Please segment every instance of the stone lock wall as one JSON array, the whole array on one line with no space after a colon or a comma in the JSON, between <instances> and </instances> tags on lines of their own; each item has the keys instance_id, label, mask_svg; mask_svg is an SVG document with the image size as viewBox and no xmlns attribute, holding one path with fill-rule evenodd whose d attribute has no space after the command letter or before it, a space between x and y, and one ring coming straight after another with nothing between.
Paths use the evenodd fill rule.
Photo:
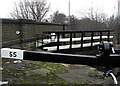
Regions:
<instances>
[{"instance_id":1,"label":"stone lock wall","mask_svg":"<svg viewBox=\"0 0 120 86\"><path fill-rule=\"evenodd\" d=\"M30 48L31 50L34 46L35 48L35 44L37 37L37 35L42 35L43 31L62 31L64 29L64 25L62 24L45 23L41 22L36 22L31 20L17 19L19 20L9 19L0 19L1 20L0 22L2 26L2 47L13 48L28 49ZM16 30L17 31L21 32L18 34L16 34Z\"/></svg>"}]
</instances>

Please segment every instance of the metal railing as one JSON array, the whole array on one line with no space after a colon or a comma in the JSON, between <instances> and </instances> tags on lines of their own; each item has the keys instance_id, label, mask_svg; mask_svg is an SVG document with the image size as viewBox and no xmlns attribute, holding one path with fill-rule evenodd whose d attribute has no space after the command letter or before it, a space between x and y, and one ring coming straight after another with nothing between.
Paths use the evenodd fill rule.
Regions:
<instances>
[{"instance_id":1,"label":"metal railing","mask_svg":"<svg viewBox=\"0 0 120 86\"><path fill-rule=\"evenodd\" d=\"M59 51L61 46L65 47L65 46L69 49L75 48L74 47L76 44L77 48L81 48L85 47L85 43L87 45L89 45L89 47L92 47L102 42L103 41L107 41L109 42L114 40L111 40L113 37L111 33L114 31L112 30L98 30L96 31L47 31L43 32L43 34L51 36L51 33L55 33L56 35L54 36L56 36L54 41L51 41L50 37L49 39L42 39L42 42L46 40L47 41L50 43L50 42L54 44L48 47L51 47L56 48L57 51ZM61 44L62 42L62 46Z\"/></svg>"}]
</instances>

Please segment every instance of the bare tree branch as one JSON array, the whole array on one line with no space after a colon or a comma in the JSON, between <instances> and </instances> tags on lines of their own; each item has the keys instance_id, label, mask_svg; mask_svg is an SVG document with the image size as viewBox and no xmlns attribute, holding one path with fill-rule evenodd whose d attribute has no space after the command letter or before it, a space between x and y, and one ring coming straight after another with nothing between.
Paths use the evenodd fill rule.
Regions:
<instances>
[{"instance_id":1,"label":"bare tree branch","mask_svg":"<svg viewBox=\"0 0 120 86\"><path fill-rule=\"evenodd\" d=\"M39 22L43 20L46 14L49 12L50 5L51 4L47 5L46 0L38 0L40 1L36 0L30 0L32 1L28 0L22 0L24 1L20 1L17 5L15 2L15 8L11 14L11 17L15 19L29 19L34 20Z\"/></svg>"}]
</instances>

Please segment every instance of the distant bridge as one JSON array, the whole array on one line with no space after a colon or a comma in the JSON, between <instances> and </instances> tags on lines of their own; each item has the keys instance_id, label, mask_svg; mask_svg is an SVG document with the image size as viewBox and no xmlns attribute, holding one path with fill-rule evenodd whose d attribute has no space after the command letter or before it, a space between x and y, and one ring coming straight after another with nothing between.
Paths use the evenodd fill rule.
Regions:
<instances>
[{"instance_id":1,"label":"distant bridge","mask_svg":"<svg viewBox=\"0 0 120 86\"><path fill-rule=\"evenodd\" d=\"M47 37L43 37L43 39L42 40L38 40L36 44L37 47L44 50L51 51L56 51L73 49L78 49L86 47L90 47L91 48L99 44L100 44L101 41L105 41L112 42L113 36L112 34L113 30L98 30L100 31L96 30L98 31L47 31L43 32L44 35L43 36L47 35L50 37L45 38Z\"/></svg>"}]
</instances>

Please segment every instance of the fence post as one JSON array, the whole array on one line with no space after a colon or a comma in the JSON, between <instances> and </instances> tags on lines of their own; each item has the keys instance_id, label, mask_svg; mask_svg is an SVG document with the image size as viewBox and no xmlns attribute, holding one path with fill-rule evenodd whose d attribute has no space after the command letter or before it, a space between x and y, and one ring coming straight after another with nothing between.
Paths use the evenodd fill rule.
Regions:
<instances>
[{"instance_id":1,"label":"fence post","mask_svg":"<svg viewBox=\"0 0 120 86\"><path fill-rule=\"evenodd\" d=\"M63 31L65 31L65 24L63 24Z\"/></svg>"},{"instance_id":2,"label":"fence post","mask_svg":"<svg viewBox=\"0 0 120 86\"><path fill-rule=\"evenodd\" d=\"M100 31L100 44L102 41L102 31Z\"/></svg>"},{"instance_id":3,"label":"fence post","mask_svg":"<svg viewBox=\"0 0 120 86\"><path fill-rule=\"evenodd\" d=\"M94 39L93 41L94 32L91 32L91 48L93 45Z\"/></svg>"},{"instance_id":4,"label":"fence post","mask_svg":"<svg viewBox=\"0 0 120 86\"><path fill-rule=\"evenodd\" d=\"M76 38L76 33L74 33L74 38ZM76 41L74 41L74 44L76 44Z\"/></svg>"},{"instance_id":5,"label":"fence post","mask_svg":"<svg viewBox=\"0 0 120 86\"><path fill-rule=\"evenodd\" d=\"M43 42L44 36L42 34L42 46L43 46ZM43 49L43 47L41 48Z\"/></svg>"},{"instance_id":6,"label":"fence post","mask_svg":"<svg viewBox=\"0 0 120 86\"><path fill-rule=\"evenodd\" d=\"M70 50L72 47L72 31L70 34Z\"/></svg>"},{"instance_id":7,"label":"fence post","mask_svg":"<svg viewBox=\"0 0 120 86\"><path fill-rule=\"evenodd\" d=\"M63 31L65 31L65 24L63 24ZM64 33L62 34L63 38L65 38L65 34Z\"/></svg>"},{"instance_id":8,"label":"fence post","mask_svg":"<svg viewBox=\"0 0 120 86\"><path fill-rule=\"evenodd\" d=\"M110 40L110 31L108 31L108 43Z\"/></svg>"},{"instance_id":9,"label":"fence post","mask_svg":"<svg viewBox=\"0 0 120 86\"><path fill-rule=\"evenodd\" d=\"M83 44L84 42L83 38L85 35L85 34L82 30L81 35L81 48L83 48Z\"/></svg>"},{"instance_id":10,"label":"fence post","mask_svg":"<svg viewBox=\"0 0 120 86\"><path fill-rule=\"evenodd\" d=\"M57 33L57 51L59 51L59 41L60 35L61 34Z\"/></svg>"}]
</instances>

